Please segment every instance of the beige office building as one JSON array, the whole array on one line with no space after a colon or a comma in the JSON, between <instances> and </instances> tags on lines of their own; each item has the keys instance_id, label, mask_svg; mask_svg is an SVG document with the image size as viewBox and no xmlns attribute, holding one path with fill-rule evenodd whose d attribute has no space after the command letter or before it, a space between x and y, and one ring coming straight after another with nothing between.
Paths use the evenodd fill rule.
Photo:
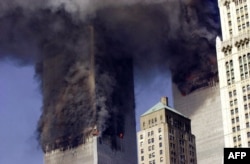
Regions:
<instances>
[{"instance_id":1,"label":"beige office building","mask_svg":"<svg viewBox=\"0 0 250 164\"><path fill-rule=\"evenodd\" d=\"M225 147L250 147L250 128L249 124L250 120L250 54L250 44L249 46L250 34L249 16L250 10L250 0L218 0L219 5L221 22L222 34L222 38L217 38L217 44L216 42L217 52L218 67L219 73L220 87L223 121Z\"/></svg>"},{"instance_id":2,"label":"beige office building","mask_svg":"<svg viewBox=\"0 0 250 164\"><path fill-rule=\"evenodd\" d=\"M138 150L138 164L185 164L183 163L196 164L197 162L196 157L195 136L191 132L191 127L190 120L179 112L174 109L169 107L168 104L167 98L164 97L155 105L143 114L140 118L140 130L137 134Z\"/></svg>"}]
</instances>

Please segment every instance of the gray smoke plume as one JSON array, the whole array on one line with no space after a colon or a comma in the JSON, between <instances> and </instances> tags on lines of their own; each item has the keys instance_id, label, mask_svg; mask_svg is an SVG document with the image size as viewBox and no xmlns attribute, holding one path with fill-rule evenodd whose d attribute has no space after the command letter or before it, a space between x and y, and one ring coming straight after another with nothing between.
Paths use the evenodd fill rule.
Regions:
<instances>
[{"instance_id":1,"label":"gray smoke plume","mask_svg":"<svg viewBox=\"0 0 250 164\"><path fill-rule=\"evenodd\" d=\"M36 64L37 77L41 79L41 86L43 94L43 112L38 126L39 140L45 152L47 145L52 144L52 150L68 144L59 142L67 140L71 145L76 146L89 134L95 125L103 135L115 135L111 132L120 133L125 131L121 124L115 124L119 122L123 122L125 117L123 109L126 110L121 102L120 98L126 99L125 95L119 95L127 85L133 85L125 83L126 79L121 76L124 71L132 66L128 64L133 60L134 66L138 71L137 77L144 78L151 68L158 68L162 70L171 69L174 81L185 95L197 88L207 84L210 80L216 78L217 74L215 51L215 38L219 33L218 13L216 0L164 0L156 2L137 0L101 0L97 1L85 0L37 0L35 4L32 0L1 0L0 5L0 59L8 57L18 61L22 64ZM91 62L91 53L95 54L95 65L93 70ZM93 27L94 33L90 32Z\"/></svg>"}]
</instances>

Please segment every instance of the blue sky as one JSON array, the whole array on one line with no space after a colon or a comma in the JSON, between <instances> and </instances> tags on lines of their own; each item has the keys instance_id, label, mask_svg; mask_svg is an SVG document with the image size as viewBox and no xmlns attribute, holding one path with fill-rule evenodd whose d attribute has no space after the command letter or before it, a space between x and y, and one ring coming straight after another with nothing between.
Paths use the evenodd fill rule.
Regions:
<instances>
[{"instance_id":1,"label":"blue sky","mask_svg":"<svg viewBox=\"0 0 250 164\"><path fill-rule=\"evenodd\" d=\"M34 73L33 68L29 66L22 67L18 67L9 61L0 62L0 129L0 164L42 164L43 162L42 153L38 147L38 143L36 141L35 129L41 112L41 102L42 98L39 92L38 83L33 79Z\"/></svg>"},{"instance_id":2,"label":"blue sky","mask_svg":"<svg viewBox=\"0 0 250 164\"><path fill-rule=\"evenodd\" d=\"M32 66L19 66L11 61L7 60L4 61L0 61L0 130L0 164L43 164L43 155L41 150L39 149L35 134L37 122L41 113L42 97L39 90L38 82L34 78L34 71ZM138 120L140 115L159 101L161 96L166 96L170 97L170 105L172 104L171 81L170 83L169 73L160 76L158 71L156 71L150 76L150 80L145 81L135 78L136 113L137 123L137 130L138 128Z\"/></svg>"}]
</instances>

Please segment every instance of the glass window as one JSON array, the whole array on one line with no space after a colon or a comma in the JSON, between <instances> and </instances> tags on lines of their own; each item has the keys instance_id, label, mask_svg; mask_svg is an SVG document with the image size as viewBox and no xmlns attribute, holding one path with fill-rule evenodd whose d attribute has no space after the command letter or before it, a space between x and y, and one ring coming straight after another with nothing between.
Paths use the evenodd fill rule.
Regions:
<instances>
[{"instance_id":1,"label":"glass window","mask_svg":"<svg viewBox=\"0 0 250 164\"><path fill-rule=\"evenodd\" d=\"M234 99L234 105L237 105L237 99ZM249 100L250 98L250 93L249 95Z\"/></svg>"},{"instance_id":2,"label":"glass window","mask_svg":"<svg viewBox=\"0 0 250 164\"><path fill-rule=\"evenodd\" d=\"M247 85L247 89L249 92L250 88L250 85Z\"/></svg>"},{"instance_id":3,"label":"glass window","mask_svg":"<svg viewBox=\"0 0 250 164\"><path fill-rule=\"evenodd\" d=\"M235 113L238 113L238 108L235 108Z\"/></svg>"},{"instance_id":4,"label":"glass window","mask_svg":"<svg viewBox=\"0 0 250 164\"><path fill-rule=\"evenodd\" d=\"M233 95L236 96L236 90L233 90Z\"/></svg>"},{"instance_id":5,"label":"glass window","mask_svg":"<svg viewBox=\"0 0 250 164\"><path fill-rule=\"evenodd\" d=\"M250 132L247 132L247 137L250 138Z\"/></svg>"},{"instance_id":6,"label":"glass window","mask_svg":"<svg viewBox=\"0 0 250 164\"><path fill-rule=\"evenodd\" d=\"M230 106L233 106L233 101L230 101Z\"/></svg>"},{"instance_id":7,"label":"glass window","mask_svg":"<svg viewBox=\"0 0 250 164\"><path fill-rule=\"evenodd\" d=\"M159 146L160 147L162 147L162 143L160 141Z\"/></svg>"},{"instance_id":8,"label":"glass window","mask_svg":"<svg viewBox=\"0 0 250 164\"><path fill-rule=\"evenodd\" d=\"M244 93L246 90L245 86L242 87L242 92Z\"/></svg>"},{"instance_id":9,"label":"glass window","mask_svg":"<svg viewBox=\"0 0 250 164\"><path fill-rule=\"evenodd\" d=\"M155 157L155 153L153 151L152 156L153 157Z\"/></svg>"},{"instance_id":10,"label":"glass window","mask_svg":"<svg viewBox=\"0 0 250 164\"><path fill-rule=\"evenodd\" d=\"M161 128L159 128L158 130L159 134L161 132Z\"/></svg>"}]
</instances>

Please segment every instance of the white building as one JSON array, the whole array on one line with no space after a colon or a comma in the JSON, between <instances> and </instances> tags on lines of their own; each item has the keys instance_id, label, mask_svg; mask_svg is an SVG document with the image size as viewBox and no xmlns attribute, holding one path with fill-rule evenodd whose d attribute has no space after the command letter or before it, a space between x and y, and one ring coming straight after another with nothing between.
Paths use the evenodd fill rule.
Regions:
<instances>
[{"instance_id":1,"label":"white building","mask_svg":"<svg viewBox=\"0 0 250 164\"><path fill-rule=\"evenodd\" d=\"M250 34L249 16L250 12L250 0L219 0L218 2L219 6L221 23L222 33L222 39L218 38L216 44L220 87L223 121L225 147L250 147L250 128L249 124L250 120L250 73L250 48L249 44Z\"/></svg>"},{"instance_id":2,"label":"white building","mask_svg":"<svg viewBox=\"0 0 250 164\"><path fill-rule=\"evenodd\" d=\"M143 114L140 118L140 130L137 134L138 150L138 164L185 164L183 163L195 164L197 163L196 159L195 136L191 134L191 129L190 120L179 112L174 109L169 107L167 102L167 98L162 98L160 102L155 105Z\"/></svg>"},{"instance_id":3,"label":"white building","mask_svg":"<svg viewBox=\"0 0 250 164\"><path fill-rule=\"evenodd\" d=\"M197 163L200 164L207 164L211 163L218 164L222 163L223 157L224 142L223 135L223 128L221 106L220 93L218 83L213 86L209 86L198 89L189 94L184 96L174 84L173 87L174 106L178 111L182 113L191 119L191 125L193 134L196 136L196 141Z\"/></svg>"},{"instance_id":4,"label":"white building","mask_svg":"<svg viewBox=\"0 0 250 164\"><path fill-rule=\"evenodd\" d=\"M44 164L129 164L135 164L137 163L136 154L136 149L134 137L134 135L128 134L126 135L128 136L120 136L119 141L117 143L119 144L120 150L115 150L110 148L110 143L107 141L101 141L101 138L98 138L98 136L93 136L88 138L85 142L85 143L73 148L69 148L65 150L63 150L57 149L47 153L45 153L44 158ZM134 145L131 145L131 143L134 143ZM132 128L134 127L129 127Z\"/></svg>"}]
</instances>

